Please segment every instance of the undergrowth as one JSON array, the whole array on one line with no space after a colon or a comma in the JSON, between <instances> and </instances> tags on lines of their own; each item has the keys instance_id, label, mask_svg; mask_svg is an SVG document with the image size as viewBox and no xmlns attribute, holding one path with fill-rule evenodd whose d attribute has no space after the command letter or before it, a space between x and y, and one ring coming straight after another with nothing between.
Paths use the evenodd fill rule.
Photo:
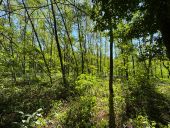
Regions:
<instances>
[{"instance_id":1,"label":"undergrowth","mask_svg":"<svg viewBox=\"0 0 170 128\"><path fill-rule=\"evenodd\" d=\"M55 127L70 128L108 128L108 80L103 78L92 76L94 75L81 74L75 81L71 80L67 87L67 89L63 87L61 81L57 80L51 85L45 82L40 82L32 84L24 85L20 84L16 85L8 85L1 84L0 87L1 100L0 107L1 115L0 126L5 128L7 127L14 128L18 128L22 127L27 128L43 128ZM146 79L146 76L142 75L139 75L131 79L127 81L127 80L116 79L114 82L114 97L115 119L117 128L128 127L142 128L146 127L151 128L169 128L170 115L169 110L170 103L169 98L169 87L163 86L155 83L156 79L154 78Z\"/></svg>"}]
</instances>

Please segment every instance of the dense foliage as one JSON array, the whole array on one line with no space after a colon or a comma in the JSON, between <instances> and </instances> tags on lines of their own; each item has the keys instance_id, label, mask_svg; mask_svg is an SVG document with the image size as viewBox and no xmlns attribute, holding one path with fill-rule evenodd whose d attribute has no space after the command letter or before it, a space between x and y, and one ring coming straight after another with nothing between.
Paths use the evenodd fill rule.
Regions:
<instances>
[{"instance_id":1,"label":"dense foliage","mask_svg":"<svg viewBox=\"0 0 170 128\"><path fill-rule=\"evenodd\" d=\"M145 128L170 128L170 63L169 59L170 53L169 27L170 25L170 0L80 0L0 0L0 128L51 128L55 127L72 128L103 128L107 127L112 128Z\"/></svg>"}]
</instances>

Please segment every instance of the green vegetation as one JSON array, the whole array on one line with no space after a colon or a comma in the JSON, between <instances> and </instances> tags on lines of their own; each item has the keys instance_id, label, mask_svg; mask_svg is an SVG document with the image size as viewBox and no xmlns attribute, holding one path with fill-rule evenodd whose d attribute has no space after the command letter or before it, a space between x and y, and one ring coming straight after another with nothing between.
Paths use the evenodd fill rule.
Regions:
<instances>
[{"instance_id":1,"label":"green vegetation","mask_svg":"<svg viewBox=\"0 0 170 128\"><path fill-rule=\"evenodd\" d=\"M170 47L169 43L170 9L170 4L169 0L134 0L132 1L112 0L31 0L0 0L0 128L108 128L170 128Z\"/></svg>"}]
</instances>

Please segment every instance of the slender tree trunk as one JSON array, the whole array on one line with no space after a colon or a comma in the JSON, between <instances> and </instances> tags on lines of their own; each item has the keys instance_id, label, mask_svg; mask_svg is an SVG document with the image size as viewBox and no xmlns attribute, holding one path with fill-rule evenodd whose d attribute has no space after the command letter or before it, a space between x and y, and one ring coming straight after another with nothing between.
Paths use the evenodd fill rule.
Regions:
<instances>
[{"instance_id":1,"label":"slender tree trunk","mask_svg":"<svg viewBox=\"0 0 170 128\"><path fill-rule=\"evenodd\" d=\"M25 22L24 30L24 34L23 37L24 35L23 40L24 45L23 50L23 78L25 79L23 79L25 83L26 77L26 36L27 24L26 11L25 12L25 20L24 18Z\"/></svg>"},{"instance_id":2,"label":"slender tree trunk","mask_svg":"<svg viewBox=\"0 0 170 128\"><path fill-rule=\"evenodd\" d=\"M93 52L91 48L92 46L92 35L91 35L88 42L88 47L89 45L88 52L88 65L92 65L93 64L92 60ZM90 75L91 71L90 67L88 67L88 68L88 72ZM90 55L90 56L89 57L89 55Z\"/></svg>"},{"instance_id":3,"label":"slender tree trunk","mask_svg":"<svg viewBox=\"0 0 170 128\"><path fill-rule=\"evenodd\" d=\"M114 128L116 127L115 122L115 118L114 107L114 103L113 98L114 98L113 83L113 33L112 26L111 26L110 27L109 35L110 37L110 68L109 83L109 128ZM111 25L111 19L110 20L110 25Z\"/></svg>"},{"instance_id":4,"label":"slender tree trunk","mask_svg":"<svg viewBox=\"0 0 170 128\"><path fill-rule=\"evenodd\" d=\"M34 78L37 78L37 66L38 68L36 61L35 63L36 57L35 53L34 55L33 53L33 61L32 59L33 64L33 68ZM35 47L34 41L35 43L34 39L35 40L34 34L33 33L34 33L32 29L32 35L31 34L32 38L32 47ZM29 69L30 71L30 68ZM26 75L27 75L27 74L26 73Z\"/></svg>"},{"instance_id":5,"label":"slender tree trunk","mask_svg":"<svg viewBox=\"0 0 170 128\"><path fill-rule=\"evenodd\" d=\"M88 64L87 51L87 45L88 47L87 42L88 34L87 36L88 26L88 18L86 15L85 19L86 19L85 23L85 27L84 40L84 57L85 65L87 65L86 70L87 72L88 68Z\"/></svg>"},{"instance_id":6,"label":"slender tree trunk","mask_svg":"<svg viewBox=\"0 0 170 128\"><path fill-rule=\"evenodd\" d=\"M117 56L117 51L115 43L114 46L114 54L116 59L118 55ZM115 75L119 75L120 71L119 73L119 68L117 68L116 65L114 71L115 69Z\"/></svg>"},{"instance_id":7,"label":"slender tree trunk","mask_svg":"<svg viewBox=\"0 0 170 128\"><path fill-rule=\"evenodd\" d=\"M102 71L102 41L101 32L100 35L100 74Z\"/></svg>"},{"instance_id":8,"label":"slender tree trunk","mask_svg":"<svg viewBox=\"0 0 170 128\"><path fill-rule=\"evenodd\" d=\"M168 78L170 78L170 63L168 61L168 70L169 68L168 73Z\"/></svg>"},{"instance_id":9,"label":"slender tree trunk","mask_svg":"<svg viewBox=\"0 0 170 128\"><path fill-rule=\"evenodd\" d=\"M96 32L96 41L97 39L96 44L96 54L97 56L96 61L97 73L98 75L99 71L99 53L98 42L97 37L98 39L97 34Z\"/></svg>"},{"instance_id":10,"label":"slender tree trunk","mask_svg":"<svg viewBox=\"0 0 170 128\"><path fill-rule=\"evenodd\" d=\"M79 41L81 54L81 69L83 74L84 72L84 56L82 44L82 38L80 30L80 24L77 16L78 31Z\"/></svg>"},{"instance_id":11,"label":"slender tree trunk","mask_svg":"<svg viewBox=\"0 0 170 128\"><path fill-rule=\"evenodd\" d=\"M155 60L153 64L154 64L154 74L156 78L157 76L156 72L157 74L156 70L157 71L156 67L157 68L156 66L158 65L156 65L157 61Z\"/></svg>"},{"instance_id":12,"label":"slender tree trunk","mask_svg":"<svg viewBox=\"0 0 170 128\"><path fill-rule=\"evenodd\" d=\"M57 22L55 17L55 13L53 4L53 0L50 0L51 4L52 13L53 17L54 25L54 29L55 39L57 46L59 56L61 68L63 81L64 86L66 86L67 82L66 81L66 76L64 67L62 55L59 41L58 37L57 26Z\"/></svg>"},{"instance_id":13,"label":"slender tree trunk","mask_svg":"<svg viewBox=\"0 0 170 128\"><path fill-rule=\"evenodd\" d=\"M53 52L53 35L51 35L51 39L50 50L50 60L49 67L52 68L52 64L53 60L52 62L53 58L52 60Z\"/></svg>"},{"instance_id":14,"label":"slender tree trunk","mask_svg":"<svg viewBox=\"0 0 170 128\"><path fill-rule=\"evenodd\" d=\"M11 71L13 83L16 83L16 75L14 65L15 58L14 55L13 42L13 35L14 34L10 35L10 44L11 58L12 63L11 70ZM9 10L8 16L9 24L12 29L11 16L10 10L11 12L10 7L10 0L7 0L8 12Z\"/></svg>"},{"instance_id":15,"label":"slender tree trunk","mask_svg":"<svg viewBox=\"0 0 170 128\"><path fill-rule=\"evenodd\" d=\"M123 58L123 63L125 70L123 72L123 77L125 75L127 80L128 80L128 63L127 65L128 61L128 57L125 55L124 50L125 49L121 49L121 52L124 57ZM126 74L124 74L124 73L125 73Z\"/></svg>"},{"instance_id":16,"label":"slender tree trunk","mask_svg":"<svg viewBox=\"0 0 170 128\"><path fill-rule=\"evenodd\" d=\"M132 60L133 70L133 74L135 77L135 65L134 56L132 54Z\"/></svg>"},{"instance_id":17,"label":"slender tree trunk","mask_svg":"<svg viewBox=\"0 0 170 128\"><path fill-rule=\"evenodd\" d=\"M50 79L51 85L52 83L51 73L47 62L45 58L44 52L43 52L42 48L38 35L37 31L36 31L33 23L30 16L26 6L24 2L24 0L22 0L22 2L24 6L26 12L29 20L31 24L33 30L35 34L35 36L37 40L41 53L41 54L43 58L43 60L47 69L47 72L49 73L47 73Z\"/></svg>"},{"instance_id":18,"label":"slender tree trunk","mask_svg":"<svg viewBox=\"0 0 170 128\"><path fill-rule=\"evenodd\" d=\"M128 55L126 58L126 78L128 81L129 76L128 69Z\"/></svg>"},{"instance_id":19,"label":"slender tree trunk","mask_svg":"<svg viewBox=\"0 0 170 128\"><path fill-rule=\"evenodd\" d=\"M106 66L106 61L107 57L106 59L107 55L107 52L106 54L107 50L107 39L105 40L105 44L104 55L105 53L104 60L104 66Z\"/></svg>"},{"instance_id":20,"label":"slender tree trunk","mask_svg":"<svg viewBox=\"0 0 170 128\"><path fill-rule=\"evenodd\" d=\"M151 69L152 63L152 59L150 55L149 56L149 60L147 61L149 61L147 69L147 74L149 80L150 77Z\"/></svg>"},{"instance_id":21,"label":"slender tree trunk","mask_svg":"<svg viewBox=\"0 0 170 128\"><path fill-rule=\"evenodd\" d=\"M25 80L26 72L26 60L25 47L25 42L24 40L24 45L23 52L24 50L23 61L23 79L25 83L26 78Z\"/></svg>"},{"instance_id":22,"label":"slender tree trunk","mask_svg":"<svg viewBox=\"0 0 170 128\"><path fill-rule=\"evenodd\" d=\"M78 77L78 66L77 61L73 47L73 46L70 36L66 23L66 22L62 13L56 1L54 1L56 5L58 10L59 10L62 20L63 23L65 28L68 39L70 44L73 56L76 66L76 69L75 69ZM47 0L47 1L48 1L49 0Z\"/></svg>"},{"instance_id":23,"label":"slender tree trunk","mask_svg":"<svg viewBox=\"0 0 170 128\"><path fill-rule=\"evenodd\" d=\"M163 78L163 74L162 67L162 60L160 58L160 66L161 78Z\"/></svg>"},{"instance_id":24,"label":"slender tree trunk","mask_svg":"<svg viewBox=\"0 0 170 128\"><path fill-rule=\"evenodd\" d=\"M152 58L152 52L149 52L149 58L148 62L149 60L148 69L148 80L150 76L150 72L152 76L153 73L152 68L152 60L153 56ZM150 39L150 46L152 44L153 40L153 34L151 34ZM145 45L146 45L146 44L145 43Z\"/></svg>"}]
</instances>

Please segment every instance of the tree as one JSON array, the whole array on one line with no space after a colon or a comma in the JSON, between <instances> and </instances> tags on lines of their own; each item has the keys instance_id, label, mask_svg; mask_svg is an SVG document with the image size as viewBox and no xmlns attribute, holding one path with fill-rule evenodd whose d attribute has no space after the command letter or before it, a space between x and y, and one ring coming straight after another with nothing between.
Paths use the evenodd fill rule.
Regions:
<instances>
[{"instance_id":1,"label":"tree","mask_svg":"<svg viewBox=\"0 0 170 128\"><path fill-rule=\"evenodd\" d=\"M47 62L45 57L44 52L41 45L38 34L35 29L34 25L32 21L29 13L26 6L25 2L22 0L22 2L23 4L29 19L33 30L35 34L35 36L37 40L40 50L40 52L43 58L45 65L47 69L48 75L50 79L51 85L52 83L51 72L49 68L49 66Z\"/></svg>"},{"instance_id":2,"label":"tree","mask_svg":"<svg viewBox=\"0 0 170 128\"><path fill-rule=\"evenodd\" d=\"M114 8L114 16L117 16L118 19L123 19L127 21L132 21L133 17L135 13L140 12L140 16L137 19L136 26L134 26L134 31L131 33L136 33L140 34L144 32L147 33L155 33L159 30L161 32L164 45L166 46L167 51L167 55L170 59L170 40L169 35L170 37L168 30L169 32L170 20L170 1L168 0L132 0L125 0L127 1L121 0L109 0L109 4ZM102 6L102 7L107 9L109 7L105 6ZM101 0L96 0L99 1Z\"/></svg>"},{"instance_id":3,"label":"tree","mask_svg":"<svg viewBox=\"0 0 170 128\"><path fill-rule=\"evenodd\" d=\"M114 9L112 5L110 5L110 1L100 1L97 0L93 2L95 3L92 13L92 19L98 22L96 24L96 29L102 30L109 30L110 44L110 66L109 83L109 128L114 128L116 127L115 120L114 104L113 97L114 99L113 82L113 43L114 39L113 34L113 29L115 29L116 23L116 15L114 18Z\"/></svg>"},{"instance_id":4,"label":"tree","mask_svg":"<svg viewBox=\"0 0 170 128\"><path fill-rule=\"evenodd\" d=\"M58 40L57 26L56 18L55 15L56 17L54 9L53 2L54 1L50 0L51 2L52 15L53 15L54 26L53 30L54 28L54 32L55 40L57 45L58 53L60 61L61 69L62 73L63 81L64 86L66 86L67 82L66 81L66 75L63 62L63 59L60 46L59 39Z\"/></svg>"}]
</instances>

